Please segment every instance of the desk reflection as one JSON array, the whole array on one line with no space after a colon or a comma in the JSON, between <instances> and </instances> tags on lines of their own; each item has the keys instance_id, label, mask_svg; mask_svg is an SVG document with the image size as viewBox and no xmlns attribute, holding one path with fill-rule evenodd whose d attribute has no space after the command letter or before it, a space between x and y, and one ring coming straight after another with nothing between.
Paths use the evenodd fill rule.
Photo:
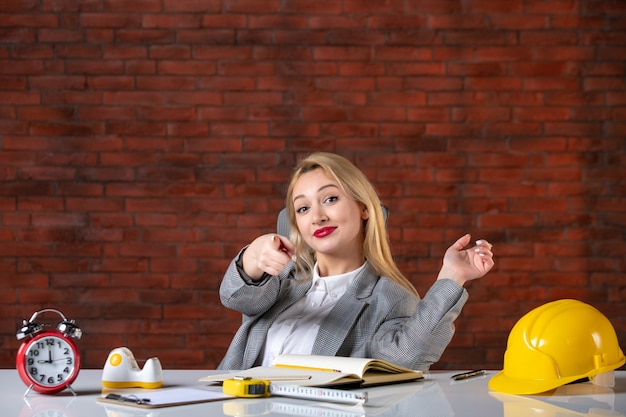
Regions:
<instances>
[{"instance_id":1,"label":"desk reflection","mask_svg":"<svg viewBox=\"0 0 626 417\"><path fill-rule=\"evenodd\" d=\"M583 416L594 417L626 417L623 405L616 404L615 389L595 385L587 382L578 384L566 385L543 395L526 396L489 392L491 396L499 400L503 404L504 417L530 417L534 416L549 417L579 417Z\"/></svg>"},{"instance_id":2,"label":"desk reflection","mask_svg":"<svg viewBox=\"0 0 626 417\"><path fill-rule=\"evenodd\" d=\"M299 399L275 396L270 398L252 399L237 399L203 404L206 415L223 415L233 417L280 416L349 417L366 416L394 417L403 416L410 416L414 417L425 416L451 417L455 415L440 386L433 381L425 381L408 384L401 384L369 388L367 404L346 404L308 400L304 401ZM180 407L154 410L136 409L131 407L117 406L106 404L104 407L107 417L169 417L180 416L181 411ZM415 404L419 404L419 410L416 410Z\"/></svg>"},{"instance_id":3,"label":"desk reflection","mask_svg":"<svg viewBox=\"0 0 626 417\"><path fill-rule=\"evenodd\" d=\"M63 397L61 402L57 396L56 398L47 396L38 395L36 396L24 396L23 399L25 404L20 412L19 417L80 417L80 413L78 412L77 408L72 406L78 398L74 396Z\"/></svg>"},{"instance_id":4,"label":"desk reflection","mask_svg":"<svg viewBox=\"0 0 626 417\"><path fill-rule=\"evenodd\" d=\"M224 405L224 414L232 417L247 416L257 416L270 414L274 416L291 416L342 417L371 416L389 417L408 416L416 417L423 416L436 416L445 417L454 415L451 407L439 385L431 381L424 381L415 383L392 385L367 389L368 399L366 405L358 404L352 405L318 401L305 401L284 397L274 397L264 403L267 408L263 409L261 404L253 405L244 400L227 401ZM415 405L419 403L419 410Z\"/></svg>"}]
</instances>

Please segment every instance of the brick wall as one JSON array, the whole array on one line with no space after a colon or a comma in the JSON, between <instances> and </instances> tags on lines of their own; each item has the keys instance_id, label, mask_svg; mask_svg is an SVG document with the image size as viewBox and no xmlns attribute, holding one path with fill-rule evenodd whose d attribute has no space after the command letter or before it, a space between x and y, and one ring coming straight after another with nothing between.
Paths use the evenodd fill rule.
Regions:
<instances>
[{"instance_id":1,"label":"brick wall","mask_svg":"<svg viewBox=\"0 0 626 417\"><path fill-rule=\"evenodd\" d=\"M612 320L626 348L626 61L626 2L615 0L384 0L222 0L3 0L0 4L0 246L0 367L12 367L18 344L14 334L20 321L42 307L57 307L84 328L81 342L86 367L100 368L111 348L127 345L140 359L158 355L166 368L212 368L219 362L241 318L220 306L217 290L223 271L238 249L258 234L272 230L291 167L300 156L314 150L336 151L355 161L375 183L390 211L389 230L398 263L423 294L434 279L445 247L466 231L495 242L497 266L489 276L468 286L471 298L457 324L457 333L437 368L501 367L508 332L517 319L533 307L558 298L577 298L595 305Z\"/></svg>"}]
</instances>

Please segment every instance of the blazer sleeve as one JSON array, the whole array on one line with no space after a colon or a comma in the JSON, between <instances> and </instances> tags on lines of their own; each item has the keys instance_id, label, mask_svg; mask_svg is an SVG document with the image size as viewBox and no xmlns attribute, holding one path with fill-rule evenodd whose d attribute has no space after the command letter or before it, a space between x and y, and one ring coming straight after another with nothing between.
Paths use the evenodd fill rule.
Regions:
<instances>
[{"instance_id":1,"label":"blazer sleeve","mask_svg":"<svg viewBox=\"0 0 626 417\"><path fill-rule=\"evenodd\" d=\"M468 298L467 291L456 283L447 279L436 281L424 297L419 299L411 295L413 301L404 296L390 308L388 315L374 335L371 347L373 356L384 359L412 369L425 370L432 364L438 361L454 334L454 321L459 315Z\"/></svg>"},{"instance_id":2,"label":"blazer sleeve","mask_svg":"<svg viewBox=\"0 0 626 417\"><path fill-rule=\"evenodd\" d=\"M279 298L283 279L287 279L291 272L292 268L291 264L286 267L278 276L264 275L260 281L254 281L248 276L245 273L242 266L242 256L246 248L243 248L239 253L231 262L221 282L219 292L221 301L224 306L228 308L239 312L247 316L255 316L263 313L273 306Z\"/></svg>"}]
</instances>

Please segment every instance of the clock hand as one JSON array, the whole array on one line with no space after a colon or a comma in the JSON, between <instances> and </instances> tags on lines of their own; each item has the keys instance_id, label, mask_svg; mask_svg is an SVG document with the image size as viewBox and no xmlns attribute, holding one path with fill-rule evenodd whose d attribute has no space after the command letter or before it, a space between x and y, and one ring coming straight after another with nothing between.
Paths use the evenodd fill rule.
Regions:
<instances>
[{"instance_id":1,"label":"clock hand","mask_svg":"<svg viewBox=\"0 0 626 417\"><path fill-rule=\"evenodd\" d=\"M48 354L49 359L47 360L37 360L37 362L38 364L51 363L53 362L52 355L52 353L49 349L49 356Z\"/></svg>"},{"instance_id":2,"label":"clock hand","mask_svg":"<svg viewBox=\"0 0 626 417\"><path fill-rule=\"evenodd\" d=\"M67 360L67 358L58 358L60 359L44 360L38 360L37 363L40 364L48 363L52 363L56 361L60 361Z\"/></svg>"}]
</instances>

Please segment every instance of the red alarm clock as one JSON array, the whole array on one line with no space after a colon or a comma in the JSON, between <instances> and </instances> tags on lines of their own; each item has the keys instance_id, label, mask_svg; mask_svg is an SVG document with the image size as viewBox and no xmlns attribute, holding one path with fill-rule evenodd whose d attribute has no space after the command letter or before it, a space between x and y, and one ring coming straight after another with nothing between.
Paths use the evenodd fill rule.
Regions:
<instances>
[{"instance_id":1,"label":"red alarm clock","mask_svg":"<svg viewBox=\"0 0 626 417\"><path fill-rule=\"evenodd\" d=\"M58 310L49 308L35 312L29 321L24 320L22 326L16 334L18 340L26 339L19 348L16 357L16 367L19 375L23 382L29 387L25 395L31 390L44 394L54 394L62 391L67 388L75 394L71 386L78 375L80 368L80 354L75 343L72 339L79 339L82 335L81 329L76 326L74 320L69 320ZM45 312L55 312L61 316L62 320L55 330L43 331L43 326L34 321L38 315Z\"/></svg>"}]
</instances>

